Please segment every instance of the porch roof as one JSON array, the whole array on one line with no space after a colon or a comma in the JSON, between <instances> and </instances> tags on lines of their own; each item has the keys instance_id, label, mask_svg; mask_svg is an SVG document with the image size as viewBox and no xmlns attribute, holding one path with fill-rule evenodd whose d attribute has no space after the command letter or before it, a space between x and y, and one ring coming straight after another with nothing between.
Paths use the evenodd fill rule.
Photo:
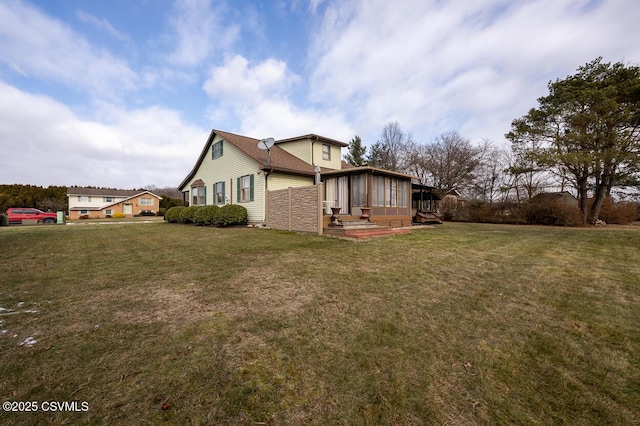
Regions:
<instances>
[{"instance_id":1,"label":"porch roof","mask_svg":"<svg viewBox=\"0 0 640 426\"><path fill-rule=\"evenodd\" d=\"M408 180L417 179L417 177L410 175L402 173L374 167L368 166L363 166L361 167L355 167L346 169L336 170L329 170L321 172L321 176L326 177L342 176L345 175L361 174L365 173L370 174L376 174L396 177L403 178Z\"/></svg>"}]
</instances>

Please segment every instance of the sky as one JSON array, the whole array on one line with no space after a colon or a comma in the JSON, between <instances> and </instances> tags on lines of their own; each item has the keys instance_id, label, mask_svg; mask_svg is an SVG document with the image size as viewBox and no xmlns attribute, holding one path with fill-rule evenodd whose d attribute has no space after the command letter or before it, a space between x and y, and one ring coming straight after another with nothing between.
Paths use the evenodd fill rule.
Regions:
<instances>
[{"instance_id":1,"label":"sky","mask_svg":"<svg viewBox=\"0 0 640 426\"><path fill-rule=\"evenodd\" d=\"M313 133L348 143L357 134L368 147L377 141L384 126L394 121L417 142L427 144L443 133L456 131L476 144L488 139L500 146L509 146L503 135L509 131L511 122L537 105L537 98L546 95L548 82L574 74L578 67L602 56L604 61L640 64L640 3L636 0L263 0L97 0L0 0L0 184L15 184L110 187L128 189L147 187L176 187L191 170L213 128L260 139L270 137L281 139Z\"/></svg>"}]
</instances>

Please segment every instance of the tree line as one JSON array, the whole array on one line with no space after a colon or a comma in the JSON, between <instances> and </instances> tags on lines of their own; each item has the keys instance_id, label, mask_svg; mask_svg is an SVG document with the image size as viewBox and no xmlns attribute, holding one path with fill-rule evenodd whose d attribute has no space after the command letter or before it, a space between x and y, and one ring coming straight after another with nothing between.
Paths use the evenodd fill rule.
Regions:
<instances>
[{"instance_id":1,"label":"tree line","mask_svg":"<svg viewBox=\"0 0 640 426\"><path fill-rule=\"evenodd\" d=\"M355 166L370 166L406 173L417 177L420 183L445 191L456 190L467 198L484 203L507 202L523 203L543 191L569 191L577 196L583 223L596 222L605 199L616 189L618 194L637 197L640 192L640 68L622 63L605 63L599 58L578 68L577 74L548 83L549 94L538 99L538 106L533 108L524 116L513 120L511 130L505 135L511 146L501 147L486 138L475 144L455 131L441 134L429 143L419 143L396 122L391 122L384 126L378 140L367 148L358 135L350 141L345 161Z\"/></svg>"},{"instance_id":2,"label":"tree line","mask_svg":"<svg viewBox=\"0 0 640 426\"><path fill-rule=\"evenodd\" d=\"M54 212L59 211L67 211L68 207L67 186L51 186L45 187L26 184L0 184L0 213L4 212L11 207L21 207L36 208L41 210ZM166 210L174 206L183 205L181 193L176 188L159 188L155 186L148 186L139 190L142 191L147 190L162 197L160 201L160 209Z\"/></svg>"}]
</instances>

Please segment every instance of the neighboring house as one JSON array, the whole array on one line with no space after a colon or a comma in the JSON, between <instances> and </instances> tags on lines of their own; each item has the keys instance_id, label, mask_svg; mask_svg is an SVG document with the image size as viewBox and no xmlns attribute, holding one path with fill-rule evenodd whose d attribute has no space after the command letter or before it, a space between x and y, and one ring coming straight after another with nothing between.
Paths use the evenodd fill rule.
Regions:
<instances>
[{"instance_id":1,"label":"neighboring house","mask_svg":"<svg viewBox=\"0 0 640 426\"><path fill-rule=\"evenodd\" d=\"M331 212L330 207L340 207L340 220L357 220L363 213L362 208L370 208L371 221L394 226L411 226L411 176L371 167L352 167L342 162L342 147L348 147L347 143L312 134L276 141L268 152L257 147L261 140L213 129L202 151L192 170L178 186L186 205L209 205L240 204L247 208L249 223L265 223L267 219L267 194L290 188L311 187L320 182L324 183L320 206L317 210L318 214L324 214L324 225L328 225Z\"/></svg>"},{"instance_id":2,"label":"neighboring house","mask_svg":"<svg viewBox=\"0 0 640 426\"><path fill-rule=\"evenodd\" d=\"M435 206L436 210L440 212L445 211L451 211L456 210L459 208L464 208L466 201L458 191L454 189L448 190L441 190L437 189L433 191L440 199L440 201L436 201Z\"/></svg>"},{"instance_id":3,"label":"neighboring house","mask_svg":"<svg viewBox=\"0 0 640 426\"><path fill-rule=\"evenodd\" d=\"M116 212L124 214L126 218L144 214L156 213L159 209L159 202L161 197L148 191L142 190L126 190L80 187L68 187L67 194L69 206L69 219L77 219L83 216L90 218L103 218L112 216Z\"/></svg>"},{"instance_id":4,"label":"neighboring house","mask_svg":"<svg viewBox=\"0 0 640 426\"><path fill-rule=\"evenodd\" d=\"M579 205L578 199L570 193L566 191L560 192L552 192L540 193L536 195L531 199L531 203L539 204L544 203L558 203L569 207L573 207L577 208Z\"/></svg>"}]
</instances>

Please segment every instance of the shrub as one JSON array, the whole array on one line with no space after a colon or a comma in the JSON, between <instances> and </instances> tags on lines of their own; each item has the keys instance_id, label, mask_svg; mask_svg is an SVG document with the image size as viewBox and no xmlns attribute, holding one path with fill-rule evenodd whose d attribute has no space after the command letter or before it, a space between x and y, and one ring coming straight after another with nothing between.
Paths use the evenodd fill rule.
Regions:
<instances>
[{"instance_id":1,"label":"shrub","mask_svg":"<svg viewBox=\"0 0 640 426\"><path fill-rule=\"evenodd\" d=\"M156 215L159 216L164 216L166 212L167 209L163 208L161 208L157 211Z\"/></svg>"},{"instance_id":2,"label":"shrub","mask_svg":"<svg viewBox=\"0 0 640 426\"><path fill-rule=\"evenodd\" d=\"M180 213L180 215L179 222L184 224L193 223L194 223L194 216L199 206L191 206L184 208Z\"/></svg>"},{"instance_id":3,"label":"shrub","mask_svg":"<svg viewBox=\"0 0 640 426\"><path fill-rule=\"evenodd\" d=\"M197 225L216 225L220 214L220 208L215 205L209 205L207 206L202 206L198 207L194 214L193 218L193 222Z\"/></svg>"},{"instance_id":4,"label":"shrub","mask_svg":"<svg viewBox=\"0 0 640 426\"><path fill-rule=\"evenodd\" d=\"M583 224L581 211L578 207L570 206L560 201L543 201L528 204L525 215L528 224L534 224L564 226L580 226Z\"/></svg>"},{"instance_id":5,"label":"shrub","mask_svg":"<svg viewBox=\"0 0 640 426\"><path fill-rule=\"evenodd\" d=\"M224 226L245 225L247 222L247 211L245 207L238 205L223 205L219 210L219 219L216 225L220 226Z\"/></svg>"},{"instance_id":6,"label":"shrub","mask_svg":"<svg viewBox=\"0 0 640 426\"><path fill-rule=\"evenodd\" d=\"M170 208L165 212L164 219L169 223L178 223L180 222L180 218L181 212L187 207L181 206L175 206Z\"/></svg>"},{"instance_id":7,"label":"shrub","mask_svg":"<svg viewBox=\"0 0 640 426\"><path fill-rule=\"evenodd\" d=\"M635 203L623 202L616 203L610 198L604 201L600 211L599 218L600 219L607 223L618 224L628 224L637 219L638 209L637 205Z\"/></svg>"},{"instance_id":8,"label":"shrub","mask_svg":"<svg viewBox=\"0 0 640 426\"><path fill-rule=\"evenodd\" d=\"M120 219L125 218L125 214L121 212L114 212L112 216L112 217L116 219Z\"/></svg>"},{"instance_id":9,"label":"shrub","mask_svg":"<svg viewBox=\"0 0 640 426\"><path fill-rule=\"evenodd\" d=\"M9 222L8 220L8 216L4 214L0 213L0 226L7 226Z\"/></svg>"},{"instance_id":10,"label":"shrub","mask_svg":"<svg viewBox=\"0 0 640 426\"><path fill-rule=\"evenodd\" d=\"M78 217L80 218L79 219L85 220L83 219L89 219L89 216L87 215L82 215Z\"/></svg>"}]
</instances>

